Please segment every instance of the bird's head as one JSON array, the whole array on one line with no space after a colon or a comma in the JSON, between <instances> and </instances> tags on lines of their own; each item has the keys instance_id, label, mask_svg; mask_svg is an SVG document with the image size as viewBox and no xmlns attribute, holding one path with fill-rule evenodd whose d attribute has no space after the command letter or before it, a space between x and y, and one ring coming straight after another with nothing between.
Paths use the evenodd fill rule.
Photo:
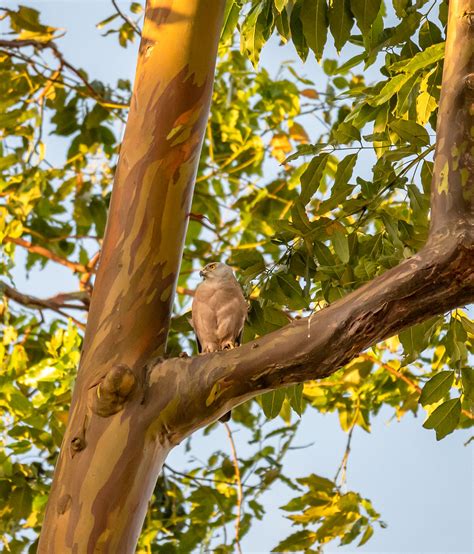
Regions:
<instances>
[{"instance_id":1,"label":"bird's head","mask_svg":"<svg viewBox=\"0 0 474 554\"><path fill-rule=\"evenodd\" d=\"M209 280L214 279L218 280L225 279L235 279L234 274L232 268L224 263L220 262L213 262L206 265L200 272L200 276L205 280Z\"/></svg>"}]
</instances>

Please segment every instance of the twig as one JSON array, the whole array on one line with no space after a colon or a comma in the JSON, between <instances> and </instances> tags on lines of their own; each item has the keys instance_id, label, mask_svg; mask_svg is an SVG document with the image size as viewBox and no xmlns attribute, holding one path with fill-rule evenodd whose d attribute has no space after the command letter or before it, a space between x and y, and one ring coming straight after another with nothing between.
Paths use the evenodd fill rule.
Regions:
<instances>
[{"instance_id":1,"label":"twig","mask_svg":"<svg viewBox=\"0 0 474 554\"><path fill-rule=\"evenodd\" d=\"M84 265L80 263L70 261L61 257L44 247L38 245L34 245L30 242L21 238L7 237L3 241L13 243L26 249L30 252L47 258L76 272L83 273L88 273L89 269Z\"/></svg>"},{"instance_id":2,"label":"twig","mask_svg":"<svg viewBox=\"0 0 474 554\"><path fill-rule=\"evenodd\" d=\"M122 12L117 3L116 0L111 0L114 7L117 12L117 13L124 21L130 25L135 33L140 37L141 37L141 32L139 28L136 25L127 15Z\"/></svg>"},{"instance_id":3,"label":"twig","mask_svg":"<svg viewBox=\"0 0 474 554\"><path fill-rule=\"evenodd\" d=\"M71 318L72 321L81 328L84 329L85 325L80 321L63 311L65 310L77 310L88 311L89 298L84 296L84 293L78 292L59 294L49 298L43 299L21 293L0 280L0 293L2 293L8 298L26 307L39 310L40 314L44 308L55 312L67 318ZM82 304L71 304L70 301L79 300Z\"/></svg>"},{"instance_id":4,"label":"twig","mask_svg":"<svg viewBox=\"0 0 474 554\"><path fill-rule=\"evenodd\" d=\"M216 502L221 512L222 525L224 536L224 542L227 543L226 517L226 513L224 508L219 497L216 492L212 487L208 487L216 500ZM198 486L201 486L199 482L200 478L193 476L189 474L184 474L176 470L175 470L165 463L162 468L165 468L173 473L186 476L188 478L193 481L196 481Z\"/></svg>"},{"instance_id":5,"label":"twig","mask_svg":"<svg viewBox=\"0 0 474 554\"><path fill-rule=\"evenodd\" d=\"M365 359L379 365L382 368L387 371L392 375L401 380L421 394L422 388L417 384L405 375L388 364L381 361L374 357L369 354L362 354L359 358ZM462 409L461 412L463 415L470 419L474 419L474 414L466 409Z\"/></svg>"},{"instance_id":6,"label":"twig","mask_svg":"<svg viewBox=\"0 0 474 554\"><path fill-rule=\"evenodd\" d=\"M214 227L205 221L207 218L208 222L209 220L205 215L201 214L189 213L188 216L190 220L198 222L205 228L206 228L215 234L220 241L226 244L229 244L229 242L221 236L220 232Z\"/></svg>"},{"instance_id":7,"label":"twig","mask_svg":"<svg viewBox=\"0 0 474 554\"><path fill-rule=\"evenodd\" d=\"M358 414L358 409L356 415L351 426L348 436L345 451L340 465L333 481L336 482L340 474L341 475L341 479L340 488L345 484L347 476L347 466L350 453L351 449L351 443L353 432L355 428L355 420Z\"/></svg>"},{"instance_id":8,"label":"twig","mask_svg":"<svg viewBox=\"0 0 474 554\"><path fill-rule=\"evenodd\" d=\"M101 250L98 250L90 259L86 266L88 271L81 276L79 286L82 291L87 291L90 295L92 292L92 287L91 282L92 275L96 272L98 263L99 262Z\"/></svg>"},{"instance_id":9,"label":"twig","mask_svg":"<svg viewBox=\"0 0 474 554\"><path fill-rule=\"evenodd\" d=\"M377 364L385 370L397 378L403 381L410 386L415 389L418 393L422 393L422 388L404 374L394 368L387 363L385 363L372 356L369 354L363 354L359 357L371 362Z\"/></svg>"},{"instance_id":10,"label":"twig","mask_svg":"<svg viewBox=\"0 0 474 554\"><path fill-rule=\"evenodd\" d=\"M195 291L184 287L178 286L177 285L176 291L178 294L185 295L193 297L195 295Z\"/></svg>"},{"instance_id":11,"label":"twig","mask_svg":"<svg viewBox=\"0 0 474 554\"><path fill-rule=\"evenodd\" d=\"M84 85L89 91L93 98L102 105L112 108L123 109L128 109L129 105L116 102L111 102L105 99L96 91L92 85L84 76L82 72L66 60L55 43L53 41L43 42L32 39L22 39L8 40L0 39L0 48L15 48L32 47L40 49L38 50L50 49L55 57L60 61L61 65L68 68Z\"/></svg>"},{"instance_id":12,"label":"twig","mask_svg":"<svg viewBox=\"0 0 474 554\"><path fill-rule=\"evenodd\" d=\"M36 308L41 308L53 310L62 309L73 309L87 311L90 302L89 295L82 292L61 293L51 297L43 299L27 294L21 293L12 287L1 281L0 282L0 291L12 300L27 307ZM73 301L77 301L81 304L72 304Z\"/></svg>"},{"instance_id":13,"label":"twig","mask_svg":"<svg viewBox=\"0 0 474 554\"><path fill-rule=\"evenodd\" d=\"M206 482L213 483L220 483L228 485L234 484L230 481L219 479L202 477L179 471L173 468L165 463L163 467L174 474L193 480ZM261 489L261 486L243 485L241 486L251 490Z\"/></svg>"},{"instance_id":14,"label":"twig","mask_svg":"<svg viewBox=\"0 0 474 554\"><path fill-rule=\"evenodd\" d=\"M229 439L235 473L235 477L237 486L237 513L235 523L235 538L237 550L240 554L242 554L240 543L240 525L241 515L243 496L241 478L237 454L233 437L232 433L228 424L224 423L225 428Z\"/></svg>"}]
</instances>

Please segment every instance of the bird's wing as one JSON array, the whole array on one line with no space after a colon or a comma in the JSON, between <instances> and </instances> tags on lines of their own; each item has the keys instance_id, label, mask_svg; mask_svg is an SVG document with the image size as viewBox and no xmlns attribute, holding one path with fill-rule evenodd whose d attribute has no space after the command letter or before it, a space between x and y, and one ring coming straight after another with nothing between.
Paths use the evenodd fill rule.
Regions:
<instances>
[{"instance_id":1,"label":"bird's wing","mask_svg":"<svg viewBox=\"0 0 474 554\"><path fill-rule=\"evenodd\" d=\"M223 283L218 295L219 301L217 305L217 333L220 343L230 342L240 344L240 338L245 320L247 315L247 305L240 286L236 280L235 281Z\"/></svg>"},{"instance_id":2,"label":"bird's wing","mask_svg":"<svg viewBox=\"0 0 474 554\"><path fill-rule=\"evenodd\" d=\"M210 351L216 343L217 316L215 304L215 298L216 286L208 283L202 283L196 288L192 306L192 325L195 331L199 352L206 351Z\"/></svg>"}]
</instances>

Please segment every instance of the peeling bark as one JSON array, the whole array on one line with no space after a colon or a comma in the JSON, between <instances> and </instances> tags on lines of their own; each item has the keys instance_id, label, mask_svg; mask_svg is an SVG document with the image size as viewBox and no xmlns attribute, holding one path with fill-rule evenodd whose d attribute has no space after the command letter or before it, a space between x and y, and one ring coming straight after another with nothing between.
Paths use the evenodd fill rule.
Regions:
<instances>
[{"instance_id":1,"label":"peeling bark","mask_svg":"<svg viewBox=\"0 0 474 554\"><path fill-rule=\"evenodd\" d=\"M209 112L218 42L226 0L148 0L130 112L117 170L101 258L91 303L82 356L67 427L48 504L38 552L52 554L107 552L113 554L134 552L153 487L170 446L158 425L143 418L148 362L164 352L201 147Z\"/></svg>"},{"instance_id":2,"label":"peeling bark","mask_svg":"<svg viewBox=\"0 0 474 554\"><path fill-rule=\"evenodd\" d=\"M431 197L431 237L435 236L435 232L457 220L474 221L474 0L450 0L447 36L440 102L437 123L437 139Z\"/></svg>"},{"instance_id":3,"label":"peeling bark","mask_svg":"<svg viewBox=\"0 0 474 554\"><path fill-rule=\"evenodd\" d=\"M157 418L168 432L169 442L176 444L201 427L211 422L237 405L264 392L314 379L327 377L368 347L399 332L405 328L452 309L474 301L474 226L462 225L447 229L416 255L338 301L308 318L297 320L283 328L233 350L184 359L170 359L157 364L150 373L150 398L156 399L145 407L151 420Z\"/></svg>"},{"instance_id":4,"label":"peeling bark","mask_svg":"<svg viewBox=\"0 0 474 554\"><path fill-rule=\"evenodd\" d=\"M223 415L233 407L265 391L330 375L366 348L412 325L474 300L473 119L473 0L451 0L432 192L432 223L428 243L419 253L325 309L237 349L195 357L152 362L164 350L198 160L209 107L217 43L225 0L148 0L131 110L117 171L103 251L93 296L82 358L68 424L54 478L38 552L42 554L91 553L133 553L151 494L164 460L173 446L191 433Z\"/></svg>"}]
</instances>

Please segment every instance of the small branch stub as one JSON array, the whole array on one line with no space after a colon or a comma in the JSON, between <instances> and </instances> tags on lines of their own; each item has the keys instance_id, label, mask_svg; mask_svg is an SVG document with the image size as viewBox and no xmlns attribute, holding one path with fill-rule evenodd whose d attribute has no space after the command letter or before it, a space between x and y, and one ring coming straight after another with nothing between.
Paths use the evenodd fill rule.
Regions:
<instances>
[{"instance_id":1,"label":"small branch stub","mask_svg":"<svg viewBox=\"0 0 474 554\"><path fill-rule=\"evenodd\" d=\"M474 91L474 73L469 73L465 78L465 82L466 88L470 91Z\"/></svg>"},{"instance_id":2,"label":"small branch stub","mask_svg":"<svg viewBox=\"0 0 474 554\"><path fill-rule=\"evenodd\" d=\"M85 447L85 440L81 437L77 436L72 439L71 444L71 450L75 453L82 451Z\"/></svg>"},{"instance_id":3,"label":"small branch stub","mask_svg":"<svg viewBox=\"0 0 474 554\"><path fill-rule=\"evenodd\" d=\"M137 380L132 370L126 364L118 364L113 366L109 372L104 377L95 389L92 404L92 408L93 412L102 417L108 417L120 411L133 394L137 385Z\"/></svg>"}]
</instances>

